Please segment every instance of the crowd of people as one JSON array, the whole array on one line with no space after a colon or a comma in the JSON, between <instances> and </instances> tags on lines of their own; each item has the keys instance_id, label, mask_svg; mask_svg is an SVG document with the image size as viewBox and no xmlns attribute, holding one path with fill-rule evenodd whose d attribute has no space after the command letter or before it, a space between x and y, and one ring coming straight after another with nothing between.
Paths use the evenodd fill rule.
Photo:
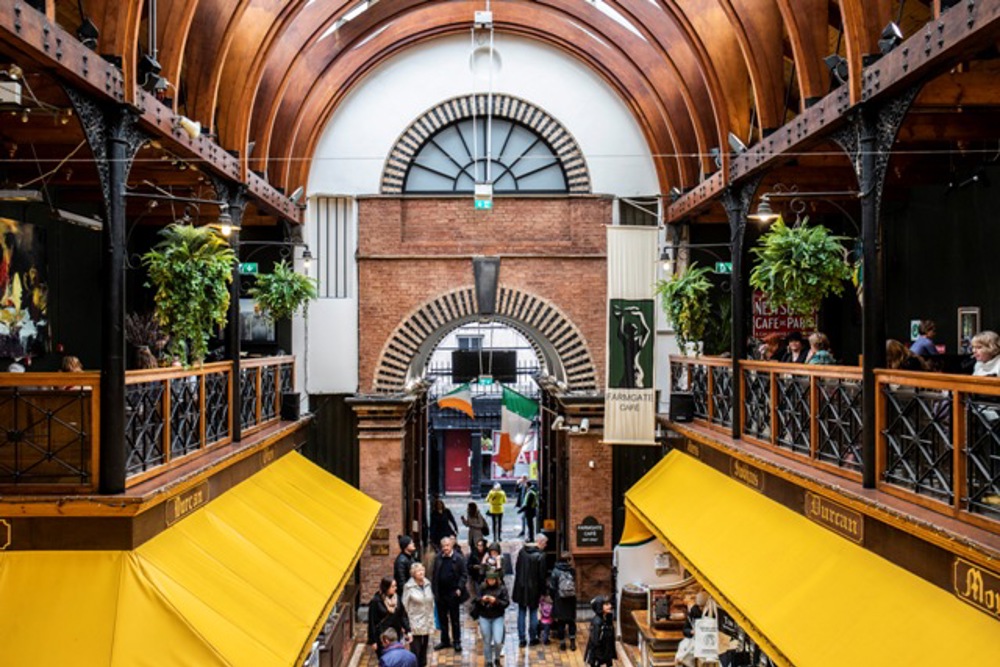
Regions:
<instances>
[{"instance_id":1,"label":"crowd of people","mask_svg":"<svg viewBox=\"0 0 1000 667\"><path fill-rule=\"evenodd\" d=\"M379 656L380 667L425 667L435 631L441 634L432 650L462 652L461 615L462 608L478 624L486 667L499 667L504 650L505 632L504 620L512 604L516 607L518 647L547 645L558 639L560 651L577 651L577 578L571 554L563 551L550 571L546 561L547 535L540 533L534 538L534 511L526 517L521 529L530 537L523 545L515 540L513 547L521 546L513 560L500 541L503 507L487 498L495 541L487 543L490 527L475 502L470 502L461 523L468 528L468 550L458 544L458 521L439 498L433 502L429 529L433 547L421 557L411 536L398 536L399 552L395 559L392 577L384 577L368 605L368 643ZM612 603L600 596L590 602L595 614L583 658L591 667L610 666L617 658ZM537 508L537 491L526 479L519 483L519 510L530 504L533 511ZM508 591L504 575L513 575L513 584ZM497 485L491 492L505 493Z\"/></svg>"},{"instance_id":2,"label":"crowd of people","mask_svg":"<svg viewBox=\"0 0 1000 667\"><path fill-rule=\"evenodd\" d=\"M797 330L785 335L774 333L764 336L762 340L751 344L751 358L776 362L830 365L838 363L831 352L829 338L821 332L813 332L806 337ZM804 346L808 341L808 349Z\"/></svg>"}]
</instances>

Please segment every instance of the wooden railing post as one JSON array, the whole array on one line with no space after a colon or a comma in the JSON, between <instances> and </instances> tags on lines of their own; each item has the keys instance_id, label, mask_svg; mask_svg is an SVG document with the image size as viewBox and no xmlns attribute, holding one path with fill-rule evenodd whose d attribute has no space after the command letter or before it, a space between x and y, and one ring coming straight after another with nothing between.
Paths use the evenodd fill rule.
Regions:
<instances>
[{"instance_id":1,"label":"wooden railing post","mask_svg":"<svg viewBox=\"0 0 1000 667\"><path fill-rule=\"evenodd\" d=\"M812 375L809 379L809 403L810 417L809 422L810 444L810 458L814 459L818 459L818 442L819 430L818 407L818 376Z\"/></svg>"}]
</instances>

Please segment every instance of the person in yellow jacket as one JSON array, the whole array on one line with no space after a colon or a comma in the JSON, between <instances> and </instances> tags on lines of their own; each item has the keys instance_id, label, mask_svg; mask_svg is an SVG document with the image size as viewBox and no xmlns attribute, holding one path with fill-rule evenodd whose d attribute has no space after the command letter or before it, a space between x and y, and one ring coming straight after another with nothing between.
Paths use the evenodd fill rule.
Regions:
<instances>
[{"instance_id":1,"label":"person in yellow jacket","mask_svg":"<svg viewBox=\"0 0 1000 667\"><path fill-rule=\"evenodd\" d=\"M494 540L498 542L501 540L501 536L504 508L507 498L499 482L495 482L491 490L488 494L485 500L489 508L487 512L491 517Z\"/></svg>"}]
</instances>

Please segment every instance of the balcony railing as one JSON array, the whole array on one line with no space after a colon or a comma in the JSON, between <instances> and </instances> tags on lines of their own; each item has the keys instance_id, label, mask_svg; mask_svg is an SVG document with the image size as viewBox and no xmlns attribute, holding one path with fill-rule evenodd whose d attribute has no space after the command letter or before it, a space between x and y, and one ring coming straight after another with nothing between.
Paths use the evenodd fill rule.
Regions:
<instances>
[{"instance_id":1,"label":"balcony railing","mask_svg":"<svg viewBox=\"0 0 1000 667\"><path fill-rule=\"evenodd\" d=\"M241 394L239 406L242 434L247 435L279 420L282 394L292 392L294 385L294 356L284 356L241 360Z\"/></svg>"},{"instance_id":2,"label":"balcony railing","mask_svg":"<svg viewBox=\"0 0 1000 667\"><path fill-rule=\"evenodd\" d=\"M68 373L0 374L0 469L0 493L9 494L40 492L85 493L96 491L98 485L97 471L100 436L96 415L99 411L99 372Z\"/></svg>"},{"instance_id":3,"label":"balcony railing","mask_svg":"<svg viewBox=\"0 0 1000 667\"><path fill-rule=\"evenodd\" d=\"M877 370L876 425L878 436L874 465L879 489L996 531L1000 520L1000 383L995 379L943 374ZM862 444L862 373L859 367L815 366L758 361L740 361L742 439L841 476L860 481L864 462ZM726 369L731 368L731 360L712 357L671 357L671 389L692 392L695 420L716 429L731 424L732 385Z\"/></svg>"}]
</instances>

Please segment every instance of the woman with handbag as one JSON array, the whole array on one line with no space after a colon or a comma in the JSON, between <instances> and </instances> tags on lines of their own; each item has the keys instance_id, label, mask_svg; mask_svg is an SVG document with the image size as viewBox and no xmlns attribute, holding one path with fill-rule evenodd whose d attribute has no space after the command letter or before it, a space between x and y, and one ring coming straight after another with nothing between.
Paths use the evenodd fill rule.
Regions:
<instances>
[{"instance_id":1,"label":"woman with handbag","mask_svg":"<svg viewBox=\"0 0 1000 667\"><path fill-rule=\"evenodd\" d=\"M392 577L383 577L380 583L379 591L375 593L369 604L368 629L368 642L380 657L383 649L380 639L382 632L390 627L395 629L400 640L410 635L410 623L404 605L400 603L396 588L396 580Z\"/></svg>"},{"instance_id":2,"label":"woman with handbag","mask_svg":"<svg viewBox=\"0 0 1000 667\"><path fill-rule=\"evenodd\" d=\"M461 521L468 529L468 542L470 549L470 553L474 553L477 543L489 535L489 527L484 516L479 511L477 503L469 501L467 509L467 515L461 517Z\"/></svg>"}]
</instances>

